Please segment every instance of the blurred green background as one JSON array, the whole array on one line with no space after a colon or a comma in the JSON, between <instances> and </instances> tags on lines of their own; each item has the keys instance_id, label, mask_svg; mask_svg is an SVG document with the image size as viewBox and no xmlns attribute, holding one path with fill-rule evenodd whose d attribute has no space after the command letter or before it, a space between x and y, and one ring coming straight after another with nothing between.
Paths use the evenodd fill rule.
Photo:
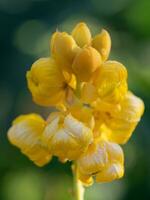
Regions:
<instances>
[{"instance_id":1,"label":"blurred green background","mask_svg":"<svg viewBox=\"0 0 150 200\"><path fill-rule=\"evenodd\" d=\"M6 133L13 119L18 115L24 113L37 112L47 116L49 110L36 105L32 101L31 96L27 88L25 74L35 60L40 57L49 55L49 40L50 36L56 29L70 31L77 22L83 21L87 22L93 33L99 33L102 27L107 29L110 33L112 37L112 50L110 58L121 62L128 68L129 74L129 86L132 91L143 99L145 103L146 109L142 120L138 126L129 142L124 146L126 171L124 178L109 184L95 184L86 190L85 200L146 200L150 199L150 124L149 120L150 116L150 0L0 0L0 200L68 200L72 199L71 193L72 177L69 164L63 165L55 159L48 165L43 168L39 168L35 166L23 155L16 148L9 144Z\"/></svg>"}]
</instances>

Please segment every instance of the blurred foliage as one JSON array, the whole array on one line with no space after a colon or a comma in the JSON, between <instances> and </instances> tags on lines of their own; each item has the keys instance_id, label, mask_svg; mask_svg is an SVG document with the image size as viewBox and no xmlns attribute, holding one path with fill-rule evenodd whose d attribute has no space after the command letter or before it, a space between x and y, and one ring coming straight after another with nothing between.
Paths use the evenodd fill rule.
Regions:
<instances>
[{"instance_id":1,"label":"blurred foliage","mask_svg":"<svg viewBox=\"0 0 150 200\"><path fill-rule=\"evenodd\" d=\"M150 137L150 125L149 121L150 115L150 37L150 0L60 0L0 0L0 57L1 61L0 86L0 178L1 185L0 190L0 200L68 200L72 199L72 178L70 168L70 164L62 165L55 159L47 166L43 168L38 168L35 166L14 147L9 144L7 138L6 134L12 120L16 116L21 113L38 112L45 116L51 111L47 109L39 107L33 103L26 85L25 74L34 60L40 57L49 55L49 40L51 33L57 29L70 31L76 22L83 21L87 22L94 34L100 31L102 27L107 28L112 37L112 48L111 59L115 59L125 64L129 72L129 87L138 95L144 99L146 110L143 118L128 144L124 146L126 161L126 171L125 176L122 180L107 184L96 184L92 187L88 188L86 194L86 200L128 200L132 199L141 200L146 200L150 199Z\"/></svg>"}]
</instances>

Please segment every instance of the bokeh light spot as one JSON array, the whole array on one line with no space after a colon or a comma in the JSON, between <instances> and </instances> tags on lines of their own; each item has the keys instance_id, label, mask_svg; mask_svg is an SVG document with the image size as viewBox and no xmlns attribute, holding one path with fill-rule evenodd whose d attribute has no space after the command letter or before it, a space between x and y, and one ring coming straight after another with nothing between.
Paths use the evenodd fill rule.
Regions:
<instances>
[{"instance_id":1,"label":"bokeh light spot","mask_svg":"<svg viewBox=\"0 0 150 200\"><path fill-rule=\"evenodd\" d=\"M41 21L37 20L29 20L31 21L27 21L20 26L17 31L14 37L14 43L17 48L24 53L29 55L36 56L40 55L40 57L43 53L47 52L49 47L48 42L48 37L51 36L47 33L49 32L46 25Z\"/></svg>"}]
</instances>

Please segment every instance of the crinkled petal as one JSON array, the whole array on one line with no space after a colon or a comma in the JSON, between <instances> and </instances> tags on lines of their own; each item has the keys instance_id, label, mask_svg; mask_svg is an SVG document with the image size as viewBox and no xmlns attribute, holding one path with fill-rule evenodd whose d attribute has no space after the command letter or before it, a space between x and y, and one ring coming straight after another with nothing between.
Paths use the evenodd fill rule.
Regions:
<instances>
[{"instance_id":1,"label":"crinkled petal","mask_svg":"<svg viewBox=\"0 0 150 200\"><path fill-rule=\"evenodd\" d=\"M86 151L86 150L88 146L92 141L92 131L82 123L70 115L64 116L63 115L59 113L51 122L50 120L43 134L43 142L47 144L47 146L52 153L62 159L66 159L73 160L77 158Z\"/></svg>"},{"instance_id":2,"label":"crinkled petal","mask_svg":"<svg viewBox=\"0 0 150 200\"><path fill-rule=\"evenodd\" d=\"M92 41L92 46L96 49L98 50L102 57L102 60L105 61L106 61L109 55L111 47L111 39L109 34L106 30L102 30L102 32L94 37Z\"/></svg>"},{"instance_id":3,"label":"crinkled petal","mask_svg":"<svg viewBox=\"0 0 150 200\"><path fill-rule=\"evenodd\" d=\"M91 144L86 152L77 160L80 177L81 181L85 182L85 183L89 181L91 177L92 176L96 176L96 180L99 182L106 182L111 181L115 179L120 178L123 176L124 166L124 157L123 152L121 148L118 144L113 143L106 140L97 140L97 143L95 140L95 143Z\"/></svg>"},{"instance_id":4,"label":"crinkled petal","mask_svg":"<svg viewBox=\"0 0 150 200\"><path fill-rule=\"evenodd\" d=\"M124 172L124 168L123 165L122 165L118 163L114 163L110 165L106 168L106 169L96 175L96 182L110 182L116 180L114 179L119 179L123 176Z\"/></svg>"},{"instance_id":5,"label":"crinkled petal","mask_svg":"<svg viewBox=\"0 0 150 200\"><path fill-rule=\"evenodd\" d=\"M97 76L94 81L94 84L97 89L99 97L101 100L112 104L117 103L123 99L127 91L127 82L126 84L127 78L127 71L125 67L120 63L115 61L108 61L101 65L101 66L98 72L97 70Z\"/></svg>"},{"instance_id":6,"label":"crinkled petal","mask_svg":"<svg viewBox=\"0 0 150 200\"><path fill-rule=\"evenodd\" d=\"M122 148L118 144L106 141L105 140L104 144L107 151L108 158L110 163L117 163L124 164L124 156Z\"/></svg>"},{"instance_id":7,"label":"crinkled petal","mask_svg":"<svg viewBox=\"0 0 150 200\"><path fill-rule=\"evenodd\" d=\"M144 111L144 104L142 100L134 95L130 92L128 92L125 98L121 103L121 108L122 109L111 112L105 114L105 121L108 128L110 128L111 132L111 134L109 134L108 138L113 141L121 144L126 143L130 137L132 133L136 127Z\"/></svg>"},{"instance_id":8,"label":"crinkled petal","mask_svg":"<svg viewBox=\"0 0 150 200\"><path fill-rule=\"evenodd\" d=\"M111 142L105 141L105 146L107 153L109 162L108 163L104 169L96 175L96 182L110 182L116 179L117 179L121 178L124 174L124 155L121 147L117 144Z\"/></svg>"},{"instance_id":9,"label":"crinkled petal","mask_svg":"<svg viewBox=\"0 0 150 200\"><path fill-rule=\"evenodd\" d=\"M91 42L91 35L90 31L88 27L85 23L78 23L75 27L72 32L72 35L76 42L81 48L85 46L85 45L89 45Z\"/></svg>"},{"instance_id":10,"label":"crinkled petal","mask_svg":"<svg viewBox=\"0 0 150 200\"><path fill-rule=\"evenodd\" d=\"M79 157L78 162L79 172L84 175L90 175L90 176L95 174L102 170L105 166L108 161L108 158L105 146L104 147L103 143L99 144L100 143L96 144L94 143L90 145L87 151L80 159Z\"/></svg>"},{"instance_id":11,"label":"crinkled petal","mask_svg":"<svg viewBox=\"0 0 150 200\"><path fill-rule=\"evenodd\" d=\"M20 116L15 119L11 128L9 129L8 134L9 141L14 145L18 147L25 155L37 165L40 166L42 166L46 164L51 160L52 156L44 145L41 141L41 136L43 131L45 127L45 122L39 115L35 114L30 114L28 115L24 115Z\"/></svg>"},{"instance_id":12,"label":"crinkled petal","mask_svg":"<svg viewBox=\"0 0 150 200\"><path fill-rule=\"evenodd\" d=\"M66 81L58 66L56 65L55 61L49 58L42 58L38 60L32 65L30 72L29 70L27 73L27 77L28 87L32 94L33 98L34 101L38 104L43 106L47 106L56 105L64 100L65 96L65 85L67 85Z\"/></svg>"},{"instance_id":13,"label":"crinkled petal","mask_svg":"<svg viewBox=\"0 0 150 200\"><path fill-rule=\"evenodd\" d=\"M101 115L104 115L101 113L106 112L112 111L119 110L121 109L120 104L117 103L117 104L109 102L102 100L99 98L97 98L96 101L92 102L91 104L94 109L95 112L99 112L102 114L100 115L99 114L100 119L102 117Z\"/></svg>"}]
</instances>

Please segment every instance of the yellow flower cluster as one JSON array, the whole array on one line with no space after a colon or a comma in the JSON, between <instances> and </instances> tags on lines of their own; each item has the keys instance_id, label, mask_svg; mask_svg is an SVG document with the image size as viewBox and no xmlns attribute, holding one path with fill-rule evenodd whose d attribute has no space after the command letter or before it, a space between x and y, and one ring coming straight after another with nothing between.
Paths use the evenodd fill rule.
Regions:
<instances>
[{"instance_id":1,"label":"yellow flower cluster","mask_svg":"<svg viewBox=\"0 0 150 200\"><path fill-rule=\"evenodd\" d=\"M128 90L127 81L127 70L122 64L116 61L112 61L108 60L111 46L111 39L109 34L106 30L102 30L101 33L92 38L90 30L85 23L80 23L76 25L71 34L64 32L55 32L52 37L50 42L51 56L47 58L42 58L36 61L31 67L30 71L27 72L27 77L28 87L32 95L34 102L43 106L52 106L56 107L58 111L51 113L46 120L36 114L23 115L16 118L8 132L8 137L11 143L20 148L23 153L30 158L33 162L39 166L43 166L49 162L53 156L57 156L62 162L71 161L75 161L78 168L78 176L84 185L89 185L93 183L93 177L96 177L96 182L108 182L122 177L124 173L124 157L123 152L119 144L123 144L127 142L139 121L143 113L144 109L143 101Z\"/></svg>"}]
</instances>

